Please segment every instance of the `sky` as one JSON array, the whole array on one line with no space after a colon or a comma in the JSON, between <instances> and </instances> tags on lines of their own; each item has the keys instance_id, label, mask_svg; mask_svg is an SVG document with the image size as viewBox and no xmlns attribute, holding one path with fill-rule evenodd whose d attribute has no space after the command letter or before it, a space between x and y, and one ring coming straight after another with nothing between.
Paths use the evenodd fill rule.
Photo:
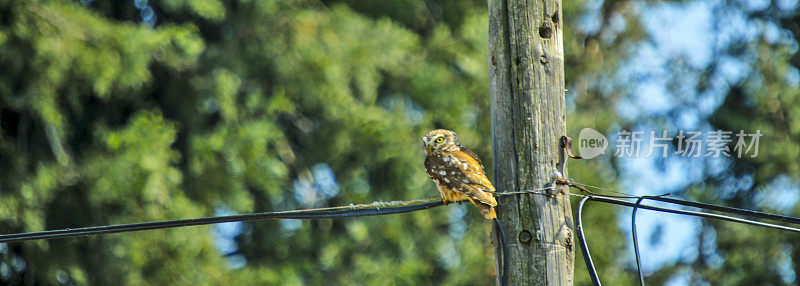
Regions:
<instances>
[{"instance_id":1,"label":"sky","mask_svg":"<svg viewBox=\"0 0 800 286\"><path fill-rule=\"evenodd\" d=\"M677 101L673 100L676 93L693 93L695 84L690 77L681 80L686 90L667 90L670 79L669 69L670 59L681 58L692 68L702 68L714 59L714 50L727 44L735 34L755 38L762 27L749 24L742 14L730 13L720 16L714 8L719 1L691 1L684 3L657 2L649 4L639 2L639 7L646 29L652 40L641 44L633 58L622 68L617 76L619 80L643 78L648 80L638 80L629 91L630 99L621 103L617 108L621 117L634 122L639 118L665 116L667 111L672 110ZM697 257L697 244L700 227L700 219L645 210L637 212L637 227L644 271L646 275L666 264L670 264L680 260L692 260ZM704 172L721 171L727 162L724 158L709 160L704 171L702 159L687 159L669 154L666 159L656 156L645 158L621 158L620 163L622 168L620 185L623 192L639 195L654 195L673 192L702 179ZM673 137L679 130L694 131L711 131L704 120L721 102L727 90L727 84L739 80L748 70L742 59L723 58L718 60L721 72L712 81L710 94L688 94L702 99L679 116L677 121L671 122L666 126L649 126L647 122L636 126L636 130L645 131L642 149L646 151L651 129L659 135L664 129ZM798 188L787 178L778 178L771 184L769 192L773 199L763 201L778 210L789 208L800 199ZM624 210L618 215L618 225L630 234L630 210ZM688 285L691 273L679 272L667 285ZM758 9L770 3L765 0L749 0L744 3L749 9ZM781 34L776 27L765 27L765 36L777 41ZM791 283L795 275L786 262L787 268L784 272L784 279ZM613 155L617 134L604 134L611 140L609 153ZM635 267L632 245L629 235L629 263ZM791 7L792 3L781 0L783 6ZM741 181L735 184L747 184L746 178ZM721 264L722 258L717 256L716 260ZM590 20L586 29L592 29ZM647 203L653 205L664 205L657 203Z\"/></svg>"}]
</instances>

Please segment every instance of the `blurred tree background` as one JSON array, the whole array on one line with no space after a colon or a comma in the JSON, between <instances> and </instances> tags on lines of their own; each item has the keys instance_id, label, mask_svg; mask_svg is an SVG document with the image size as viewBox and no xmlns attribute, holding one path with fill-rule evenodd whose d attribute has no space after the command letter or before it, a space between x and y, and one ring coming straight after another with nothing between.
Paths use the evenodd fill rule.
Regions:
<instances>
[{"instance_id":1,"label":"blurred tree background","mask_svg":"<svg viewBox=\"0 0 800 286\"><path fill-rule=\"evenodd\" d=\"M456 130L465 144L491 163L487 54L487 4L483 1L326 1L192 0L134 1L0 0L0 234L51 229L433 197L439 196L423 169L420 136L433 127ZM800 215L800 203L776 210L768 201L775 189L797 191L800 172L800 90L798 86L800 19L796 3L775 0L754 8L750 1L712 0L716 24L738 17L747 32L722 32L711 59L698 66L679 56L666 58L663 76L670 85L670 106L625 117L619 106L643 101L632 86L649 78L625 78L623 72L643 45L654 42L642 12L651 5L687 5L692 2L563 1L565 61L569 133L575 136L584 126L607 132L639 126L679 127L686 112L697 118L697 128L763 131L759 157L701 163L702 171L675 193L700 201ZM427 211L370 218L303 221L263 221L0 245L0 284L152 285L191 284L366 284L492 284L495 275L489 224L469 206L452 205ZM800 241L796 237L735 225L705 222L698 233L696 255L652 270L648 282L660 284L688 272L693 283L719 285L796 284L794 276L800 269ZM615 224L624 210L600 204L586 209L587 234L603 282L613 286L635 284L626 232ZM570 164L570 175L586 183L615 188L627 173L615 157L606 156ZM576 257L576 285L590 283L579 253Z\"/></svg>"}]
</instances>

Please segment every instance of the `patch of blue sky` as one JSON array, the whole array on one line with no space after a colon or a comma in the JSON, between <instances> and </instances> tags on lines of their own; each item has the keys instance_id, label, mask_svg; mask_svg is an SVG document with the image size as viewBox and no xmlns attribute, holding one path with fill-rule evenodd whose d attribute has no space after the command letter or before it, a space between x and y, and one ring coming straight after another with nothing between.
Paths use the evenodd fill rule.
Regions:
<instances>
[{"instance_id":1,"label":"patch of blue sky","mask_svg":"<svg viewBox=\"0 0 800 286\"><path fill-rule=\"evenodd\" d=\"M792 258L789 254L793 252L787 244L782 247L786 248L781 252L781 258L777 261L779 272L784 283L788 284L786 285L796 284L796 274L793 268L794 263Z\"/></svg>"},{"instance_id":2,"label":"patch of blue sky","mask_svg":"<svg viewBox=\"0 0 800 286\"><path fill-rule=\"evenodd\" d=\"M617 80L626 81L635 80L628 101L624 101L617 107L622 117L632 121L642 117L662 116L674 109L677 103L675 96L694 97L693 88L696 83L680 78L673 78L670 69L675 59L680 58L690 70L704 68L714 59L714 48L718 43L712 32L715 24L712 16L713 2L694 1L685 3L664 3L644 4L642 10L643 23L651 39L640 44L635 54L619 71ZM697 233L701 228L700 219L645 210L641 210L636 214L644 272L651 272L680 260L689 260L697 257ZM704 164L696 164L701 159L685 159L677 157L663 158L659 155L645 158L620 158L622 174L620 183L624 192L640 195L653 195L678 190L702 179ZM672 127L703 129L706 125L702 121L704 115L710 113L719 105L721 98L709 95L705 100L700 96L696 105L680 115ZM636 127L645 132L640 152L647 154L649 149L650 130L660 133L664 129L642 124ZM630 211L624 211L619 214L618 223L630 235ZM741 75L732 69L724 79ZM632 244L629 244L629 260L633 266ZM681 82L677 89L669 90L668 85ZM677 130L668 130L668 137L676 136ZM662 205L656 202L648 202L653 205ZM669 150L668 155L675 151Z\"/></svg>"},{"instance_id":3,"label":"patch of blue sky","mask_svg":"<svg viewBox=\"0 0 800 286\"><path fill-rule=\"evenodd\" d=\"M647 274L652 273L663 266L683 260L691 260L697 257L697 234L701 226L699 219L690 217L641 209L637 211L637 230L643 271ZM630 265L635 267L635 260L632 243L630 243L631 233L631 213L629 209L620 213L618 217L618 223L627 235L628 243L628 250L625 255L628 259ZM653 190L640 186L634 189L640 193L649 193ZM644 202L648 205L675 207L657 202Z\"/></svg>"},{"instance_id":4,"label":"patch of blue sky","mask_svg":"<svg viewBox=\"0 0 800 286\"><path fill-rule=\"evenodd\" d=\"M698 116L696 110L692 109L682 110L677 114L676 120L677 121L673 122L675 130L699 130L702 122Z\"/></svg>"},{"instance_id":5,"label":"patch of blue sky","mask_svg":"<svg viewBox=\"0 0 800 286\"><path fill-rule=\"evenodd\" d=\"M461 261L461 255L455 240L449 239L445 240L441 240L438 247L439 251L439 259L441 263L445 269L452 269L460 265Z\"/></svg>"},{"instance_id":6,"label":"patch of blue sky","mask_svg":"<svg viewBox=\"0 0 800 286\"><path fill-rule=\"evenodd\" d=\"M717 66L716 77L712 78L712 90L717 93L721 93L727 90L730 85L743 79L744 75L749 74L752 67L741 59L736 59L728 57L722 57L717 60L716 64Z\"/></svg>"},{"instance_id":7,"label":"patch of blue sky","mask_svg":"<svg viewBox=\"0 0 800 286\"><path fill-rule=\"evenodd\" d=\"M661 158L661 148L654 148L654 153L651 157L639 158L619 158L623 174L629 175L624 178L622 184L626 189L630 189L633 192L625 192L637 195L655 195L681 189L692 183L702 179L702 164L699 159L687 159L670 156L670 152L675 150L668 150L668 158ZM648 144L643 144L642 154L646 154L649 150Z\"/></svg>"},{"instance_id":8,"label":"patch of blue sky","mask_svg":"<svg viewBox=\"0 0 800 286\"><path fill-rule=\"evenodd\" d=\"M0 262L0 278L4 279L4 281L6 281L10 280L12 274L12 270L10 266L6 263L4 262Z\"/></svg>"},{"instance_id":9,"label":"patch of blue sky","mask_svg":"<svg viewBox=\"0 0 800 286\"><path fill-rule=\"evenodd\" d=\"M449 221L448 230L451 237L455 239L460 239L464 237L466 233L467 229L467 225L465 219L467 213L467 209L464 204L457 204L449 207L448 217Z\"/></svg>"},{"instance_id":10,"label":"patch of blue sky","mask_svg":"<svg viewBox=\"0 0 800 286\"><path fill-rule=\"evenodd\" d=\"M622 191L636 195L658 195L663 193L680 191L691 184L700 182L705 174L718 174L725 170L729 161L726 157L714 158L685 158L672 155L674 149L668 150L666 158L661 157L661 148L654 148L654 153L649 157L619 159L622 172L621 181ZM640 210L637 215L637 221L640 243L640 251L644 254L642 260L644 271L652 272L664 265L671 264L681 260L690 260L697 257L697 232L701 226L699 218L663 213L645 210ZM630 234L630 211L624 211L619 214L618 223L624 231ZM640 150L643 157L649 152L650 127L639 126L646 131ZM676 205L645 201L650 205L669 207L676 207ZM629 244L629 256L633 264L632 244ZM668 132L667 136L674 137L676 134ZM737 182L731 186L744 186ZM644 243L644 238L650 238L648 243ZM660 130L656 130L656 136L660 136Z\"/></svg>"},{"instance_id":11,"label":"patch of blue sky","mask_svg":"<svg viewBox=\"0 0 800 286\"><path fill-rule=\"evenodd\" d=\"M643 269L646 273L654 271L666 264L670 264L683 259L691 259L696 257L696 234L700 227L700 221L695 218L644 210L639 210L637 214L637 226L642 256ZM621 178L622 192L638 195L656 195L681 189L692 183L702 179L703 169L702 164L696 163L701 159L685 159L669 155L675 150L668 150L666 158L661 157L661 148L654 148L650 157L632 158L620 158L619 160L623 176ZM630 235L630 210L619 212L618 223L622 229ZM650 150L649 140L650 136L649 129L644 136L640 151L644 157ZM628 258L632 266L634 261L632 244L629 244ZM674 207L657 202L646 201L647 204ZM656 130L656 136L661 136L660 130ZM668 136L675 136L668 131Z\"/></svg>"},{"instance_id":12,"label":"patch of blue sky","mask_svg":"<svg viewBox=\"0 0 800 286\"><path fill-rule=\"evenodd\" d=\"M333 171L328 164L322 163L318 163L311 167L311 171L313 178L314 182L314 186L317 191L323 198L328 199L335 197L339 194L340 189L336 181L335 176Z\"/></svg>"},{"instance_id":13,"label":"patch of blue sky","mask_svg":"<svg viewBox=\"0 0 800 286\"><path fill-rule=\"evenodd\" d=\"M238 246L234 239L242 232L242 222L229 222L225 223L216 224L211 227L212 234L214 238L214 245L216 250L224 254L229 254L238 251ZM218 208L214 211L216 216L226 216L236 214L225 208Z\"/></svg>"},{"instance_id":14,"label":"patch of blue sky","mask_svg":"<svg viewBox=\"0 0 800 286\"><path fill-rule=\"evenodd\" d=\"M229 269L238 269L246 266L247 262L244 256L235 253L239 250L238 244L236 242L235 238L243 232L243 222L229 222L212 225L211 229L213 238L214 248L226 258ZM227 208L218 208L214 211L216 216L223 216L236 214Z\"/></svg>"},{"instance_id":15,"label":"patch of blue sky","mask_svg":"<svg viewBox=\"0 0 800 286\"><path fill-rule=\"evenodd\" d=\"M789 68L786 74L785 79L786 84L791 87L796 88L800 85L800 71L796 68L793 67Z\"/></svg>"},{"instance_id":16,"label":"patch of blue sky","mask_svg":"<svg viewBox=\"0 0 800 286\"><path fill-rule=\"evenodd\" d=\"M692 272L688 269L682 269L678 271L664 283L664 286L679 286L692 285ZM693 284L698 286L703 285L708 285L707 284Z\"/></svg>"},{"instance_id":17,"label":"patch of blue sky","mask_svg":"<svg viewBox=\"0 0 800 286\"><path fill-rule=\"evenodd\" d=\"M712 7L709 1L694 1L679 4L668 2L660 2L647 5L642 15L643 23L655 46L660 56L667 55L672 56L679 55L687 58L693 67L705 67L712 58L712 47L709 43L713 40L711 36L712 20L710 11Z\"/></svg>"},{"instance_id":18,"label":"patch of blue sky","mask_svg":"<svg viewBox=\"0 0 800 286\"><path fill-rule=\"evenodd\" d=\"M760 206L777 211L784 214L790 214L797 203L800 199L800 186L796 185L787 175L781 175L774 178L762 191L758 193L755 199L757 204Z\"/></svg>"},{"instance_id":19,"label":"patch of blue sky","mask_svg":"<svg viewBox=\"0 0 800 286\"><path fill-rule=\"evenodd\" d=\"M317 196L316 191L313 186L313 178L310 178L302 176L298 176L293 183L294 195L296 200L301 204L305 206L311 206L315 204L319 200Z\"/></svg>"},{"instance_id":20,"label":"patch of blue sky","mask_svg":"<svg viewBox=\"0 0 800 286\"><path fill-rule=\"evenodd\" d=\"M380 102L383 107L388 110L397 111L405 113L407 121L410 125L415 126L421 124L424 118L424 110L417 104L407 95L402 95L392 96L388 95L383 97Z\"/></svg>"},{"instance_id":21,"label":"patch of blue sky","mask_svg":"<svg viewBox=\"0 0 800 286\"><path fill-rule=\"evenodd\" d=\"M792 11L796 9L800 6L800 2L796 0L779 0L777 1L776 2L776 6L783 11Z\"/></svg>"},{"instance_id":22,"label":"patch of blue sky","mask_svg":"<svg viewBox=\"0 0 800 286\"><path fill-rule=\"evenodd\" d=\"M706 266L713 269L718 269L723 266L724 262L724 258L719 254L717 247L717 234L715 228L704 228L701 232L702 239L701 237L700 242L701 240L700 252L704 257Z\"/></svg>"},{"instance_id":23,"label":"patch of blue sky","mask_svg":"<svg viewBox=\"0 0 800 286\"><path fill-rule=\"evenodd\" d=\"M713 40L707 36L711 34L712 22L708 12L711 8L707 2L691 2L686 4L666 3L657 3L650 5L643 5L642 16L644 26L650 36L650 40L639 44L633 57L626 62L619 70L617 76L618 80L630 83L632 81L629 100L623 101L618 108L621 118L628 120L634 120L642 116L662 115L675 108L673 93L681 94L690 93L694 83L686 81L693 78L681 79L670 78L669 69L673 59L682 58L692 68L696 69L706 66L712 59ZM673 91L667 90L671 81L679 81L683 84L677 87L681 90Z\"/></svg>"},{"instance_id":24,"label":"patch of blue sky","mask_svg":"<svg viewBox=\"0 0 800 286\"><path fill-rule=\"evenodd\" d=\"M294 180L293 185L294 195L296 200L303 205L308 206L312 206L322 201L336 197L340 192L340 188L336 180L335 175L329 165L325 163L317 163L311 167L309 175L299 176Z\"/></svg>"},{"instance_id":25,"label":"patch of blue sky","mask_svg":"<svg viewBox=\"0 0 800 286\"><path fill-rule=\"evenodd\" d=\"M148 5L148 0L134 0L134 5L137 9L141 9Z\"/></svg>"},{"instance_id":26,"label":"patch of blue sky","mask_svg":"<svg viewBox=\"0 0 800 286\"><path fill-rule=\"evenodd\" d=\"M235 254L227 257L228 265L229 269L240 269L246 266L247 262L246 257L240 254Z\"/></svg>"},{"instance_id":27,"label":"patch of blue sky","mask_svg":"<svg viewBox=\"0 0 800 286\"><path fill-rule=\"evenodd\" d=\"M665 215L664 213L649 211L643 211L637 214L637 222L640 244L640 255L642 262L643 271L646 273L652 273L664 265L672 264L678 261L689 261L694 260L697 256L696 246L698 242L696 238L696 234L700 229L701 225L699 219L676 215ZM639 223L648 220L654 223L643 224ZM629 247L629 253L633 252L632 243ZM633 259L630 265L634 265L635 261ZM629 234L631 230L627 230ZM630 255L632 259L634 255Z\"/></svg>"},{"instance_id":28,"label":"patch of blue sky","mask_svg":"<svg viewBox=\"0 0 800 286\"><path fill-rule=\"evenodd\" d=\"M602 7L604 0L588 0L584 5L584 12L580 18L578 25L578 29L583 32L588 34L595 33L599 30L602 25L602 21L600 17L600 10Z\"/></svg>"},{"instance_id":29,"label":"patch of blue sky","mask_svg":"<svg viewBox=\"0 0 800 286\"><path fill-rule=\"evenodd\" d=\"M155 11L151 6L148 5L143 7L140 11L140 15L142 19L145 23L150 25L154 25L157 17Z\"/></svg>"},{"instance_id":30,"label":"patch of blue sky","mask_svg":"<svg viewBox=\"0 0 800 286\"><path fill-rule=\"evenodd\" d=\"M303 224L303 221L299 219L281 219L280 222L281 226L284 231L284 234L288 236L289 235L295 231L301 228Z\"/></svg>"},{"instance_id":31,"label":"patch of blue sky","mask_svg":"<svg viewBox=\"0 0 800 286\"><path fill-rule=\"evenodd\" d=\"M763 10L769 7L771 1L769 0L749 0L744 2L744 3L749 10Z\"/></svg>"}]
</instances>

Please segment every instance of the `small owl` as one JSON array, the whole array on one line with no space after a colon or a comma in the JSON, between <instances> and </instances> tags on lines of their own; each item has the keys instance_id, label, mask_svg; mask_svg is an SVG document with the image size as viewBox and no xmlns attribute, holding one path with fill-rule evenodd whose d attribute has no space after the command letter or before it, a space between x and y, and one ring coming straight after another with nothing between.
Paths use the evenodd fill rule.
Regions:
<instances>
[{"instance_id":1,"label":"small owl","mask_svg":"<svg viewBox=\"0 0 800 286\"><path fill-rule=\"evenodd\" d=\"M428 174L436 184L445 204L468 200L478 207L486 219L493 219L497 217L494 208L497 204L493 193L495 189L486 176L481 161L477 155L461 145L455 132L443 129L429 131L422 139L425 149L425 167Z\"/></svg>"}]
</instances>

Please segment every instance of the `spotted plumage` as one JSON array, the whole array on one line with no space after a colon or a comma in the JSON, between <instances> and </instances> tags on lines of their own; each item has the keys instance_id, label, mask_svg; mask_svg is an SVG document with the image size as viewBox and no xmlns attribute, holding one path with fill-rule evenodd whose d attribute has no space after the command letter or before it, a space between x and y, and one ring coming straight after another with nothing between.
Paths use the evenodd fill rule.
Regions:
<instances>
[{"instance_id":1,"label":"spotted plumage","mask_svg":"<svg viewBox=\"0 0 800 286\"><path fill-rule=\"evenodd\" d=\"M482 162L476 154L465 148L459 143L457 135L453 131L441 129L437 129L427 133L423 138L426 156L425 163L426 171L436 184L439 191L445 203L458 202L468 200L475 204L487 219L492 219L496 217L494 208L497 204L493 193L495 189L485 174Z\"/></svg>"}]
</instances>

